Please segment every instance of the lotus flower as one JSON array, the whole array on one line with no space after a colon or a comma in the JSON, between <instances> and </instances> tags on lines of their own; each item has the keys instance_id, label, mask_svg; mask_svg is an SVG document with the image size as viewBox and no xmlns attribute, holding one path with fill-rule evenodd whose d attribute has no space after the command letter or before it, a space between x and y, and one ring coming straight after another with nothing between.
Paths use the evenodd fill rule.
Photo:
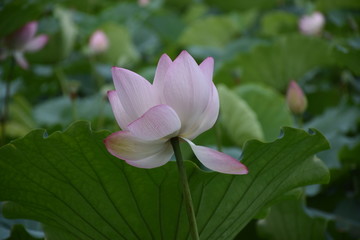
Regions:
<instances>
[{"instance_id":1,"label":"lotus flower","mask_svg":"<svg viewBox=\"0 0 360 240\"><path fill-rule=\"evenodd\" d=\"M115 117L122 130L109 135L104 141L106 147L111 154L126 161L130 165L142 168L153 168L161 166L168 162L173 154L170 138L179 137L189 144L196 156L203 165L212 170L219 172L231 174L247 174L247 168L237 160L225 154L210 148L195 145L191 140L212 127L217 119L219 111L219 99L217 90L212 80L214 61L212 57L206 58L199 66L187 52L183 51L173 62L165 53L160 59L157 67L153 84L134 72L122 68L112 67L112 73L116 91L108 91L108 97Z\"/></svg>"},{"instance_id":2,"label":"lotus flower","mask_svg":"<svg viewBox=\"0 0 360 240\"><path fill-rule=\"evenodd\" d=\"M304 113L307 107L307 99L299 85L294 81L291 81L289 84L287 91L286 97L289 108L291 111L293 113L298 115Z\"/></svg>"},{"instance_id":3,"label":"lotus flower","mask_svg":"<svg viewBox=\"0 0 360 240\"><path fill-rule=\"evenodd\" d=\"M35 37L35 32L36 34L38 23L35 21L33 21L28 23L4 39L4 48L1 50L0 59L4 59L8 56L12 54L17 62L23 69L26 69L30 66L24 56L24 52L35 52L39 50L44 47L48 40L48 36L43 34Z\"/></svg>"},{"instance_id":4,"label":"lotus flower","mask_svg":"<svg viewBox=\"0 0 360 240\"><path fill-rule=\"evenodd\" d=\"M303 33L305 35L316 35L320 33L325 23L325 19L322 13L318 12L315 12L310 15L304 16L299 20L299 28L302 34Z\"/></svg>"},{"instance_id":5,"label":"lotus flower","mask_svg":"<svg viewBox=\"0 0 360 240\"><path fill-rule=\"evenodd\" d=\"M99 30L97 30L92 34L90 38L89 43L90 50L94 53L101 53L107 50L109 45L108 39L106 35L103 31Z\"/></svg>"}]
</instances>

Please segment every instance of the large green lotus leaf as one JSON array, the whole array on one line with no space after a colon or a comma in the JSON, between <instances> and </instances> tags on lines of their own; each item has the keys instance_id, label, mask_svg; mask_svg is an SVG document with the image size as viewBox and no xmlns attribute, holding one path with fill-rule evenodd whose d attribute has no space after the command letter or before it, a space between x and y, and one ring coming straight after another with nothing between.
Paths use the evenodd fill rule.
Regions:
<instances>
[{"instance_id":1,"label":"large green lotus leaf","mask_svg":"<svg viewBox=\"0 0 360 240\"><path fill-rule=\"evenodd\" d=\"M270 213L265 219L258 221L258 233L266 239L273 240L288 240L307 239L322 240L326 239L325 234L326 229L327 219L321 217L311 216L307 214L304 204L301 199L296 199L292 198L280 202L272 206Z\"/></svg>"},{"instance_id":2,"label":"large green lotus leaf","mask_svg":"<svg viewBox=\"0 0 360 240\"><path fill-rule=\"evenodd\" d=\"M229 90L225 86L221 85L218 88L221 106L220 107L221 111L220 116L221 122L231 139L241 147L247 140L254 139L263 140L264 136L262 128L256 114L246 102L233 91Z\"/></svg>"},{"instance_id":3,"label":"large green lotus leaf","mask_svg":"<svg viewBox=\"0 0 360 240\"><path fill-rule=\"evenodd\" d=\"M249 53L241 54L231 62L224 66L217 74L220 78L233 78L238 74L242 83L260 83L268 85L280 90L284 91L291 80L298 80L311 70L317 67L326 65L333 61L332 54L332 50L329 44L321 39L299 35L288 35L277 39L272 44L260 45L252 49Z\"/></svg>"},{"instance_id":4,"label":"large green lotus leaf","mask_svg":"<svg viewBox=\"0 0 360 240\"><path fill-rule=\"evenodd\" d=\"M280 128L284 126L292 126L293 119L291 114L286 103L284 96L272 89L268 87L263 86L256 84L245 84L238 87L234 90L240 97L246 101L246 102L256 114L258 120L260 124L266 141L272 141L278 137Z\"/></svg>"},{"instance_id":5,"label":"large green lotus leaf","mask_svg":"<svg viewBox=\"0 0 360 240\"><path fill-rule=\"evenodd\" d=\"M69 240L158 239L190 239L186 214L181 195L176 164L172 162L156 169L141 169L130 166L109 154L103 143L104 138L109 135L109 131L92 132L87 122L77 122L64 132L56 132L47 137L45 130L35 130L22 138L0 148L0 201L6 201L4 208L4 216L11 218L25 218L37 220L44 223L48 240L56 240L65 239ZM329 178L328 169L319 161L313 161L312 155L329 147L325 138L315 130L309 133L299 129L283 128L283 137L271 143L262 143L258 141L250 141L244 146L242 161L249 169L249 175L230 175L202 171L191 162L185 162L201 239L231 239L264 207L286 192L303 185L327 182Z\"/></svg>"}]
</instances>

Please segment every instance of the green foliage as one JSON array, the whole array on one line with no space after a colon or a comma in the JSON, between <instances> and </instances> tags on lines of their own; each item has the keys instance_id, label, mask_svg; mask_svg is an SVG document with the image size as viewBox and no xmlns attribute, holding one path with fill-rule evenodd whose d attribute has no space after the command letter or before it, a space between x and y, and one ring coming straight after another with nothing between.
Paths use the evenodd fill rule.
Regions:
<instances>
[{"instance_id":1,"label":"green foliage","mask_svg":"<svg viewBox=\"0 0 360 240\"><path fill-rule=\"evenodd\" d=\"M263 132L259 121L255 113L244 100L239 97L233 92L229 90L224 86L218 86L221 107L221 122L224 127L234 142L241 146L249 139L256 139L263 140L264 138Z\"/></svg>"},{"instance_id":2,"label":"green foliage","mask_svg":"<svg viewBox=\"0 0 360 240\"><path fill-rule=\"evenodd\" d=\"M138 60L139 56L137 51L134 46L131 40L128 30L123 26L118 25L114 23L105 23L101 28L107 36L109 40L109 49L99 57L104 61L112 65L121 66L128 66L134 63Z\"/></svg>"},{"instance_id":3,"label":"green foliage","mask_svg":"<svg viewBox=\"0 0 360 240\"><path fill-rule=\"evenodd\" d=\"M66 239L70 240L101 239L188 239L188 224L178 184L178 177L175 163L171 162L160 168L149 170L135 168L112 156L106 150L102 140L110 133L105 131L92 133L87 122L78 122L63 133L57 132L47 137L43 130L35 130L22 139L16 140L0 149L0 189L2 193L0 199L7 202L4 207L4 214L11 218L28 218L38 220L45 224L45 230L49 240ZM312 158L313 154L328 148L328 143L320 133L315 131L310 134L298 129L284 128L282 138L270 143L262 143L258 141L246 142L241 161L248 166L250 173L244 176L228 175L200 171L193 163L186 163L201 239L231 239L264 207L283 194L300 186L317 183L326 183L329 179L328 171L321 162Z\"/></svg>"},{"instance_id":4,"label":"green foliage","mask_svg":"<svg viewBox=\"0 0 360 240\"><path fill-rule=\"evenodd\" d=\"M298 22L297 24L298 19L296 15L283 11L275 11L267 14L261 19L261 31L264 35L275 36L280 34L296 32L298 28Z\"/></svg>"},{"instance_id":5,"label":"green foliage","mask_svg":"<svg viewBox=\"0 0 360 240\"><path fill-rule=\"evenodd\" d=\"M297 35L291 35L278 38L273 44L262 46L258 46L250 51L249 53L239 55L236 59L229 63L229 65L225 65L220 74L230 77L229 74L233 74L234 69L238 69L241 80L244 83L258 83L265 84L280 90L284 90L287 86L290 80L297 80L303 77L308 72L319 66L324 66L332 63L332 52L329 44L319 39Z\"/></svg>"},{"instance_id":6,"label":"green foliage","mask_svg":"<svg viewBox=\"0 0 360 240\"><path fill-rule=\"evenodd\" d=\"M152 81L159 56L165 52L173 59L185 48L199 63L209 55L215 58L214 82L219 86L221 105L219 121L214 127L194 140L196 144L211 147L216 146L230 156L240 157L247 140L254 139L268 142L276 139L282 127L295 125L286 105L285 94L289 80L296 80L307 95L309 105L303 116L297 116L296 126L306 129L316 127L330 140L331 149L317 155L331 169L332 181L328 186L315 185L306 188L306 206L323 213L323 218L331 220L325 229L328 238L350 240L359 239L358 203L360 130L359 126L360 88L360 75L359 0L325 0L303 1L272 0L236 1L213 0L197 1L193 0L179 1L150 0L148 4L141 5L139 0L67 0L55 1L33 0L3 0L0 4L0 146L41 127L50 132L64 129L75 120L90 120L93 129L119 130L106 98L106 90L114 89L110 68L114 66L125 67ZM34 159L29 157L30 164L7 171L0 169L0 179L15 179L19 171L24 172L26 180L14 182L19 192L3 188L0 195L14 196L12 201L32 209L31 217L44 221L57 221L52 225L46 224L45 229L50 240L72 239L77 227L84 233L97 240L90 227L67 211L61 212L65 206L59 206L60 220L53 212L60 200L36 202L47 194L26 191L34 188L34 183L46 184L42 177L45 173L54 174L69 187L61 188L56 196L61 197L68 195L63 189L73 194L76 189L86 189L80 193L97 195L97 191L90 191L79 182L84 178L88 188L105 189L83 177L76 179L69 173L78 171L66 161L59 161L62 153L52 159L51 153L57 147L53 145L48 156L46 147L59 142L66 153L62 159L72 159L79 155L80 148L73 147L75 127L63 134L58 133L48 139L34 138L38 143L29 140L33 134L6 147L19 146L15 152L30 151ZM256 229L257 218L265 216L269 206L285 196L280 194L275 200L262 205L266 194L258 200L244 198L238 202L247 206L244 200L255 202L257 213L240 208L228 216L226 206L239 195L224 195L225 189L243 194L243 190L238 191L234 186L244 189L251 183L247 176L233 178L211 173L203 173L188 162L188 167L192 174L192 189L197 195L199 213L204 214L214 208L214 217L205 228L206 219L201 218L204 240L214 229L214 239L218 239L229 222L235 222L227 233L230 239L252 218L237 239L259 239ZM161 228L158 218L145 218L156 238L162 228L164 239L178 226L170 223L166 214L181 213L179 223L184 230L186 217L180 209L179 196L173 162L163 168L151 172L156 175L168 170L170 175L163 177L170 182L155 186L136 184L135 192L142 188L156 189L155 194L162 193L157 200L172 202L161 212L164 216ZM37 52L26 52L25 57L31 66L27 71L17 66L10 72L11 52L6 51L3 38L30 21L39 21L37 34L48 34L49 40L45 47ZM115 188L122 186L124 174L143 181L153 181L145 176L136 177L146 171L136 170L110 157L111 162L102 169L109 169L112 162L124 169L108 176L105 170L100 174L111 194L120 195ZM298 28L299 18L318 10L325 16L325 27L315 36L302 36ZM103 30L110 41L109 49L101 54L89 55L89 37L97 30ZM254 197L263 186L271 185L271 179L265 182L256 177L247 194ZM12 220L3 219L0 215L0 238L6 238L10 232ZM213 176L220 182L213 192L198 184ZM80 204L81 217L93 220L94 210L85 211L77 196L73 208ZM286 143L282 139L260 146L272 152ZM72 161L85 167L84 174L95 175L85 158ZM84 130L83 134L101 145L100 136L105 133L90 133ZM183 154L190 160L197 161L188 145L182 145ZM102 206L93 195L89 200L98 210L115 206L110 204ZM251 173L264 160L251 156ZM203 196L214 199L215 203L199 201L199 191L205 188ZM140 214L130 207L128 218L134 221ZM103 233L108 226L97 217L101 224L93 226ZM137 225L138 233L148 237L147 228ZM30 206L25 200L21 201L23 195L29 195L34 204ZM103 163L88 156L96 169ZM22 156L12 156L6 160L12 164ZM109 177L120 179L115 187ZM5 102L9 103L9 115L5 114ZM284 140L294 135L287 130ZM31 166L42 167L44 171L33 170ZM47 190L58 182L49 181ZM58 172L51 163L59 162ZM296 173L302 169L294 167L290 172ZM275 167L271 174L280 176ZM104 150L100 157L109 158ZM268 166L278 166L270 160ZM131 194L127 202L135 201ZM10 98L4 101L7 90ZM152 211L160 211L161 207L155 207ZM0 154L0 159L4 159L3 149ZM64 224L69 219L75 222ZM68 151L74 149L74 156ZM110 214L108 208L103 214ZM114 213L114 220L120 216ZM224 205L226 212L221 214Z\"/></svg>"},{"instance_id":7,"label":"green foliage","mask_svg":"<svg viewBox=\"0 0 360 240\"><path fill-rule=\"evenodd\" d=\"M220 48L226 46L236 34L239 34L252 24L254 22L256 15L256 11L248 11L240 14L234 14L215 16L210 16L203 18L198 19L190 23L189 27L184 31L179 40L181 45L190 46L210 46Z\"/></svg>"},{"instance_id":8,"label":"green foliage","mask_svg":"<svg viewBox=\"0 0 360 240\"><path fill-rule=\"evenodd\" d=\"M359 1L355 0L316 0L316 5L320 10L325 11L337 9L352 9L350 10L356 9L360 9L360 5Z\"/></svg>"},{"instance_id":9,"label":"green foliage","mask_svg":"<svg viewBox=\"0 0 360 240\"><path fill-rule=\"evenodd\" d=\"M0 38L10 34L24 25L28 22L37 19L41 15L44 10L43 4L47 2L44 0L24 1L26 0L13 0L11 1L5 1L0 4Z\"/></svg>"},{"instance_id":10,"label":"green foliage","mask_svg":"<svg viewBox=\"0 0 360 240\"><path fill-rule=\"evenodd\" d=\"M240 97L246 101L246 102L256 114L256 117L260 123L264 138L264 140L268 141L272 141L278 137L279 133L279 129L284 126L292 126L293 124L292 116L289 110L285 100L284 96L280 94L271 88L260 85L250 84L246 84L233 89Z\"/></svg>"},{"instance_id":11,"label":"green foliage","mask_svg":"<svg viewBox=\"0 0 360 240\"><path fill-rule=\"evenodd\" d=\"M258 230L260 234L264 239L275 240L292 240L301 239L326 240L325 232L326 226L327 221L320 217L309 216L304 207L304 203L299 199L289 199L280 202L271 207L270 213L265 219L258 221Z\"/></svg>"},{"instance_id":12,"label":"green foliage","mask_svg":"<svg viewBox=\"0 0 360 240\"><path fill-rule=\"evenodd\" d=\"M238 10L244 10L257 8L260 9L264 9L272 7L274 7L280 2L276 0L263 0L243 1L232 1L212 0L205 0L208 4L216 6L224 10L231 10L229 11Z\"/></svg>"}]
</instances>

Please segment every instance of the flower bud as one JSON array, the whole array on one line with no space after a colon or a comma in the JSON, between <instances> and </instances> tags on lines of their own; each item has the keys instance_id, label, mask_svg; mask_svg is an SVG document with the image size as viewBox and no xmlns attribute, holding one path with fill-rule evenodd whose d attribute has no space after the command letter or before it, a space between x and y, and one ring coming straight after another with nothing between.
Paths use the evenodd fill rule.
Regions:
<instances>
[{"instance_id":1,"label":"flower bud","mask_svg":"<svg viewBox=\"0 0 360 240\"><path fill-rule=\"evenodd\" d=\"M94 53L101 53L107 50L109 45L107 36L106 35L103 31L99 30L97 30L91 35L89 43L90 50Z\"/></svg>"},{"instance_id":2,"label":"flower bud","mask_svg":"<svg viewBox=\"0 0 360 240\"><path fill-rule=\"evenodd\" d=\"M293 114L299 115L303 113L306 110L307 106L307 101L306 97L303 92L299 85L294 81L291 81L289 84L286 97L289 108Z\"/></svg>"},{"instance_id":3,"label":"flower bud","mask_svg":"<svg viewBox=\"0 0 360 240\"><path fill-rule=\"evenodd\" d=\"M315 35L319 34L322 30L325 23L325 19L322 13L318 12L315 12L310 15L304 16L299 20L299 28L302 34L307 35Z\"/></svg>"}]
</instances>

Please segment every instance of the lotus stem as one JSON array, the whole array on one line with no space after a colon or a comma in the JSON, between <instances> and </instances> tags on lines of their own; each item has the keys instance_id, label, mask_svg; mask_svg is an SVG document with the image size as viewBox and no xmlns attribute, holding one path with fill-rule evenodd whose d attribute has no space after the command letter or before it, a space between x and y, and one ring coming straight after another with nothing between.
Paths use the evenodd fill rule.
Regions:
<instances>
[{"instance_id":1,"label":"lotus stem","mask_svg":"<svg viewBox=\"0 0 360 240\"><path fill-rule=\"evenodd\" d=\"M177 164L181 183L183 190L183 197L184 197L187 214L190 227L190 232L193 240L197 240L201 239L199 237L197 225L194 209L190 190L187 177L186 170L184 166L183 160L180 148L179 141L179 139L180 138L176 137L171 139L171 143L175 154Z\"/></svg>"}]
</instances>

